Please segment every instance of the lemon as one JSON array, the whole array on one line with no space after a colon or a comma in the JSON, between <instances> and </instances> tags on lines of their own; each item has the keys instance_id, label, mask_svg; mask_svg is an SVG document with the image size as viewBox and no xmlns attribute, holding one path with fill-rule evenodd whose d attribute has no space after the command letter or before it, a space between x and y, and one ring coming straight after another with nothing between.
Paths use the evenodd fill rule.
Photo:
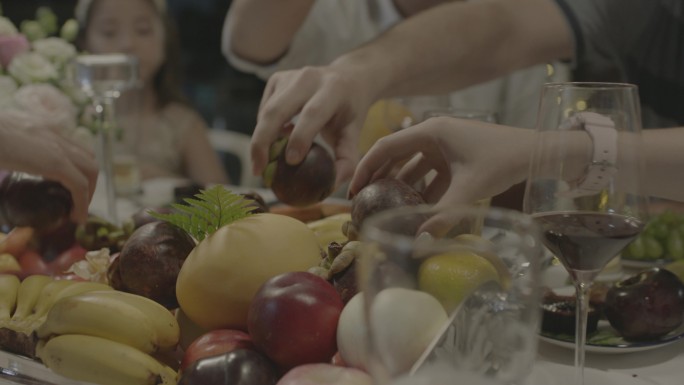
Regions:
<instances>
[{"instance_id":1,"label":"lemon","mask_svg":"<svg viewBox=\"0 0 684 385\"><path fill-rule=\"evenodd\" d=\"M404 105L392 100L379 100L370 107L360 135L359 144L359 152L364 155L377 140L389 134L398 127L406 120L412 121L414 119L410 111Z\"/></svg>"},{"instance_id":2,"label":"lemon","mask_svg":"<svg viewBox=\"0 0 684 385\"><path fill-rule=\"evenodd\" d=\"M488 260L472 252L465 251L435 255L428 258L421 264L418 274L418 281L419 289L432 295L439 301L448 313L454 310L462 301L479 287L484 284L491 281L501 284L498 271Z\"/></svg>"}]
</instances>

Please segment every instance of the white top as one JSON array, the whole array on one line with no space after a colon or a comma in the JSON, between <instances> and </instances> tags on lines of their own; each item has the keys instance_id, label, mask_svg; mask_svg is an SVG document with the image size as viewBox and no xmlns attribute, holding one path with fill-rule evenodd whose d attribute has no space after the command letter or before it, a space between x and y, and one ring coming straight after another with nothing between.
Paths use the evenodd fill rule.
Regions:
<instances>
[{"instance_id":1,"label":"white top","mask_svg":"<svg viewBox=\"0 0 684 385\"><path fill-rule=\"evenodd\" d=\"M237 69L266 79L276 71L299 68L308 65L326 65L342 54L349 51L374 38L402 19L392 0L317 0L300 29L296 34L288 51L275 63L268 65L258 65L238 57L231 51L229 34L224 29L223 42L223 53L231 64ZM550 81L564 81L568 78L566 65L554 64L555 72L553 77L548 77L546 65L538 65L489 82L468 88L451 94L452 107L460 109L491 110L497 114L499 123L521 127L534 127L540 90L543 84Z\"/></svg>"}]
</instances>

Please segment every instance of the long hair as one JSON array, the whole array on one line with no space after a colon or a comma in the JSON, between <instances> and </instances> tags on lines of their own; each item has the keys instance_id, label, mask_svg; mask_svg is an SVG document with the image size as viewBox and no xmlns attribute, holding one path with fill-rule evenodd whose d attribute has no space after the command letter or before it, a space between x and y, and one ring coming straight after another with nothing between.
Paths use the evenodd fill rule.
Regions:
<instances>
[{"instance_id":1,"label":"long hair","mask_svg":"<svg viewBox=\"0 0 684 385\"><path fill-rule=\"evenodd\" d=\"M179 38L177 28L175 23L167 13L164 0L144 0L150 2L160 17L165 32L164 47L164 54L165 59L153 79L153 88L157 96L158 107L163 108L172 102L176 102L188 105L189 103L182 91L181 84L181 60ZM79 0L76 6L75 15L79 25L76 41L76 45L79 50L83 51L85 47L85 42L88 31L93 10L98 0Z\"/></svg>"}]
</instances>

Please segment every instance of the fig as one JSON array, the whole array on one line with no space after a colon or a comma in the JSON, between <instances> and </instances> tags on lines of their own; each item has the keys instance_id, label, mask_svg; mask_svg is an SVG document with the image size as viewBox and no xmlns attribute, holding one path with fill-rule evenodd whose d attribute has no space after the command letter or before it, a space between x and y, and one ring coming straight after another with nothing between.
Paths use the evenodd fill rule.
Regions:
<instances>
[{"instance_id":1,"label":"fig","mask_svg":"<svg viewBox=\"0 0 684 385\"><path fill-rule=\"evenodd\" d=\"M275 195L281 202L291 206L304 207L312 205L325 199L333 192L336 174L334 160L332 156L324 147L317 143L313 143L309 151L303 161L296 165L288 165L285 159L285 150L287 143L287 138L281 138L272 145L269 157L270 161L263 174L265 185L271 189Z\"/></svg>"},{"instance_id":2,"label":"fig","mask_svg":"<svg viewBox=\"0 0 684 385\"><path fill-rule=\"evenodd\" d=\"M147 223L134 231L123 246L116 263L109 266L116 271L108 271L108 276L117 278L110 282L115 289L129 292L150 298L170 309L178 307L175 289L177 277L181 267L190 252L195 246L194 240L183 230L167 222L160 222Z\"/></svg>"},{"instance_id":3,"label":"fig","mask_svg":"<svg viewBox=\"0 0 684 385\"><path fill-rule=\"evenodd\" d=\"M30 175L25 173L13 172L5 177L0 184L0 222L5 222L12 227L33 227L38 233L46 232L58 228L67 221L73 206L73 202L70 192L58 182L44 179L39 176Z\"/></svg>"},{"instance_id":4,"label":"fig","mask_svg":"<svg viewBox=\"0 0 684 385\"><path fill-rule=\"evenodd\" d=\"M359 191L352 199L351 218L351 224L358 233L363 223L366 218L374 214L390 209L406 206L412 206L424 204L426 203L421 194L404 182L393 178L383 178L375 181L369 184Z\"/></svg>"}]
</instances>

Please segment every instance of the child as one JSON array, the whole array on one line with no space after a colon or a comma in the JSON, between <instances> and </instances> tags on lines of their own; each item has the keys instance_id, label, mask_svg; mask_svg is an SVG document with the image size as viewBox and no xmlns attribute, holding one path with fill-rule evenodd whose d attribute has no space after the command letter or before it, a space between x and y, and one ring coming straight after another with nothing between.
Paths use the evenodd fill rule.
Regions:
<instances>
[{"instance_id":1,"label":"child","mask_svg":"<svg viewBox=\"0 0 684 385\"><path fill-rule=\"evenodd\" d=\"M225 184L229 182L218 155L212 148L207 136L207 127L201 116L186 103L181 93L177 75L177 41L163 0L79 0L76 6L76 17L80 26L77 42L80 49L92 54L121 53L133 55L138 58L140 87L123 94L117 103L118 122L123 130L122 147L138 159L142 179L166 177L179 177L186 178L203 185L213 183Z\"/></svg>"}]
</instances>

